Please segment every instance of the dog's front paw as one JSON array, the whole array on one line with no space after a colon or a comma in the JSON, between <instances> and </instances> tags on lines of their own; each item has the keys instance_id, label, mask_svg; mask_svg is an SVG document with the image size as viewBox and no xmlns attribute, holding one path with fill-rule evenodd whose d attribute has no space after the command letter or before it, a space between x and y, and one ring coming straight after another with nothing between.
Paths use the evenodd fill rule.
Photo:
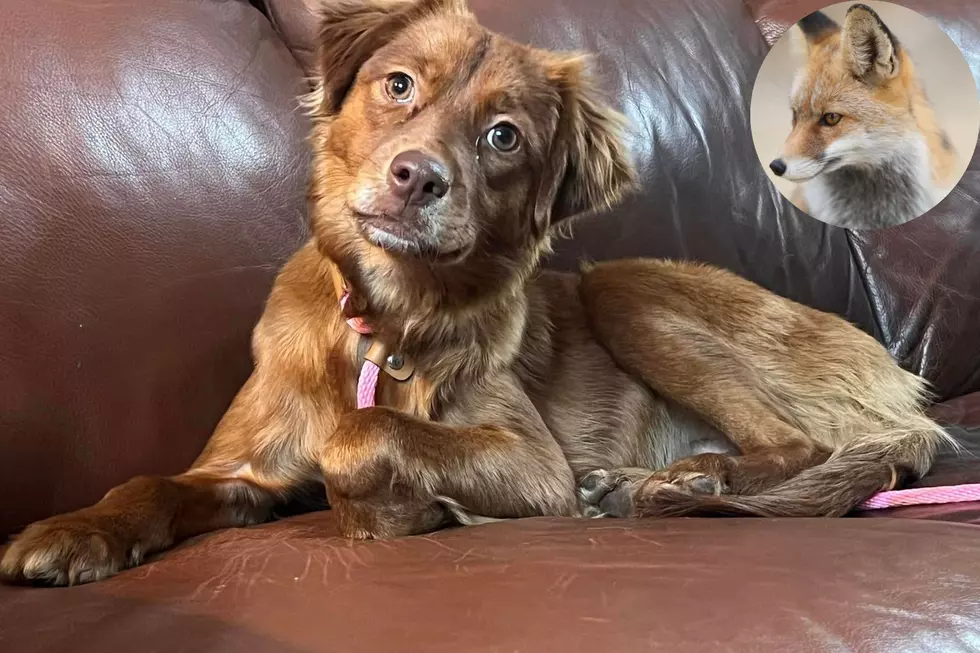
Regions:
<instances>
[{"instance_id":1,"label":"dog's front paw","mask_svg":"<svg viewBox=\"0 0 980 653\"><path fill-rule=\"evenodd\" d=\"M110 521L69 514L55 517L30 525L13 541L0 561L0 578L8 582L50 585L73 585L101 580L139 562L142 554L139 549L111 530Z\"/></svg>"}]
</instances>

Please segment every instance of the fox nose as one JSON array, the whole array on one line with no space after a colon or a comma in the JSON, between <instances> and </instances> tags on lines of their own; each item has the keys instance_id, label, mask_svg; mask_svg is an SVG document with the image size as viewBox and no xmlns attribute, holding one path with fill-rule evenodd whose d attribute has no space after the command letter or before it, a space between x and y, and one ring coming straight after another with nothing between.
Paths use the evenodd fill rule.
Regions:
<instances>
[{"instance_id":1,"label":"fox nose","mask_svg":"<svg viewBox=\"0 0 980 653\"><path fill-rule=\"evenodd\" d=\"M389 184L393 194L407 203L419 206L427 205L445 196L451 185L446 167L440 160L416 150L410 150L397 155L390 164Z\"/></svg>"},{"instance_id":2,"label":"fox nose","mask_svg":"<svg viewBox=\"0 0 980 653\"><path fill-rule=\"evenodd\" d=\"M787 169L786 163L780 158L772 161L769 166L773 173L780 177L784 175Z\"/></svg>"}]
</instances>

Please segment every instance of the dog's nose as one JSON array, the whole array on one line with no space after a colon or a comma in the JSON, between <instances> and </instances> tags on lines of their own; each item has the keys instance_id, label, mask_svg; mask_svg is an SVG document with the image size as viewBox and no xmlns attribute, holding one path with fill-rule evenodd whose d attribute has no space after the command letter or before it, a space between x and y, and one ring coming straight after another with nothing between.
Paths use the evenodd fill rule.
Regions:
<instances>
[{"instance_id":1,"label":"dog's nose","mask_svg":"<svg viewBox=\"0 0 980 653\"><path fill-rule=\"evenodd\" d=\"M768 165L774 174L781 177L786 172L787 168L786 163L781 159L775 159Z\"/></svg>"},{"instance_id":2,"label":"dog's nose","mask_svg":"<svg viewBox=\"0 0 980 653\"><path fill-rule=\"evenodd\" d=\"M433 157L416 150L399 153L393 160L390 167L390 185L394 194L410 204L425 205L445 196L450 187L449 175L444 164Z\"/></svg>"}]
</instances>

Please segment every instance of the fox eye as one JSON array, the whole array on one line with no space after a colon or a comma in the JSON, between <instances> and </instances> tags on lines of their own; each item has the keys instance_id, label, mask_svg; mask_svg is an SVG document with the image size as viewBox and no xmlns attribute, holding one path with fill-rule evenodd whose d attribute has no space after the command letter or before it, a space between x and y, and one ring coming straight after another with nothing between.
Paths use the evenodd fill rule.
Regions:
<instances>
[{"instance_id":1,"label":"fox eye","mask_svg":"<svg viewBox=\"0 0 980 653\"><path fill-rule=\"evenodd\" d=\"M389 98L398 103L409 103L414 97L414 82L410 76L401 72L396 72L388 76L385 83L385 89Z\"/></svg>"},{"instance_id":2,"label":"fox eye","mask_svg":"<svg viewBox=\"0 0 980 653\"><path fill-rule=\"evenodd\" d=\"M840 121L842 117L841 115L836 113L830 112L823 114L820 120L820 124L831 127L837 125Z\"/></svg>"}]
</instances>

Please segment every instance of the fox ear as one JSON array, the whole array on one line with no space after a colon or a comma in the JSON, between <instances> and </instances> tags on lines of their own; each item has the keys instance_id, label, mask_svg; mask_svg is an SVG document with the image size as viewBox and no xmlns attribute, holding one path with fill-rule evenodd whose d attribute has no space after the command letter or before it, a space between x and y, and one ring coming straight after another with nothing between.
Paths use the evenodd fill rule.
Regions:
<instances>
[{"instance_id":1,"label":"fox ear","mask_svg":"<svg viewBox=\"0 0 980 653\"><path fill-rule=\"evenodd\" d=\"M845 18L842 36L842 57L854 76L869 83L878 83L895 77L899 72L899 44L894 35L871 8L861 4L850 6Z\"/></svg>"},{"instance_id":2,"label":"fox ear","mask_svg":"<svg viewBox=\"0 0 980 653\"><path fill-rule=\"evenodd\" d=\"M797 24L804 39L808 50L840 31L840 27L836 22L820 11L816 11L803 18Z\"/></svg>"},{"instance_id":3,"label":"fox ear","mask_svg":"<svg viewBox=\"0 0 980 653\"><path fill-rule=\"evenodd\" d=\"M317 61L319 66L319 78L312 102L315 110L325 115L336 114L354 82L359 69L379 49L389 42L404 28L425 17L440 13L466 13L465 0L326 0L321 3Z\"/></svg>"},{"instance_id":4,"label":"fox ear","mask_svg":"<svg viewBox=\"0 0 980 653\"><path fill-rule=\"evenodd\" d=\"M586 55L576 54L558 55L550 54L551 61L546 62L548 80L556 86L560 100L557 129L549 159L550 169L545 171L536 201L534 219L537 231L542 234L552 225L575 215L596 212L610 208L636 186L635 172L624 142L626 119L606 103L591 72L590 60Z\"/></svg>"}]
</instances>

